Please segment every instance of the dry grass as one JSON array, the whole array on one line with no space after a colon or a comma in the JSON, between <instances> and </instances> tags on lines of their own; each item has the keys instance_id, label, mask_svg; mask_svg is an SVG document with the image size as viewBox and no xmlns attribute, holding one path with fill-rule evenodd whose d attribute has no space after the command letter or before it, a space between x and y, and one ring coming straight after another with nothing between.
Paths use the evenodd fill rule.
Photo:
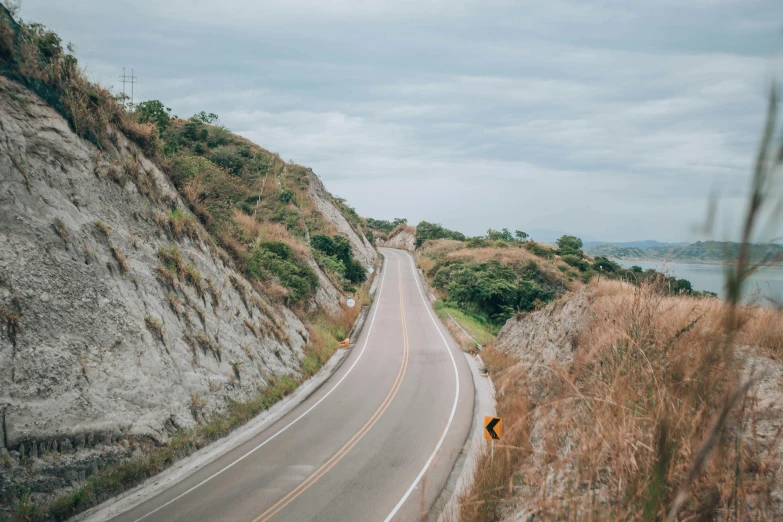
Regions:
<instances>
[{"instance_id":1,"label":"dry grass","mask_svg":"<svg viewBox=\"0 0 783 522\"><path fill-rule=\"evenodd\" d=\"M439 261L446 260L482 263L491 260L495 260L518 271L531 262L536 263L544 273L554 280L564 278L558 267L567 265L558 259L549 260L543 259L522 246L512 245L505 247L468 248L465 242L445 239L427 241L422 248L419 263L423 270L428 271L424 266L434 267ZM433 261L427 263L428 258Z\"/></svg>"},{"instance_id":2,"label":"dry grass","mask_svg":"<svg viewBox=\"0 0 783 522\"><path fill-rule=\"evenodd\" d=\"M744 344L763 347L767 356L783 362L783 310L754 307L745 309L741 312L744 323L741 340Z\"/></svg>"},{"instance_id":3,"label":"dry grass","mask_svg":"<svg viewBox=\"0 0 783 522\"><path fill-rule=\"evenodd\" d=\"M287 244L294 252L297 257L302 258L307 258L311 257L310 247L297 238L293 237L289 231L284 226L279 223L271 222L266 222L259 225L257 238L261 241L281 241Z\"/></svg>"},{"instance_id":4,"label":"dry grass","mask_svg":"<svg viewBox=\"0 0 783 522\"><path fill-rule=\"evenodd\" d=\"M121 274L126 276L129 272L129 265L125 257L117 246L112 244L110 248L111 253L118 265Z\"/></svg>"},{"instance_id":5,"label":"dry grass","mask_svg":"<svg viewBox=\"0 0 783 522\"><path fill-rule=\"evenodd\" d=\"M165 333L165 329L163 323L157 318L148 315L145 319L145 324L147 328L157 339L161 341L164 346L167 346L167 342Z\"/></svg>"},{"instance_id":6,"label":"dry grass","mask_svg":"<svg viewBox=\"0 0 783 522\"><path fill-rule=\"evenodd\" d=\"M173 236L178 239L185 237L189 237L194 240L198 240L199 238L198 228L192 215L184 212L178 208L168 213L168 225Z\"/></svg>"},{"instance_id":7,"label":"dry grass","mask_svg":"<svg viewBox=\"0 0 783 522\"><path fill-rule=\"evenodd\" d=\"M234 209L233 218L236 223L243 232L250 238L254 240L260 236L262 227L260 223L253 217L237 209Z\"/></svg>"},{"instance_id":8,"label":"dry grass","mask_svg":"<svg viewBox=\"0 0 783 522\"><path fill-rule=\"evenodd\" d=\"M104 237L108 238L110 234L110 227L100 220L95 220L94 224L96 228Z\"/></svg>"},{"instance_id":9,"label":"dry grass","mask_svg":"<svg viewBox=\"0 0 783 522\"><path fill-rule=\"evenodd\" d=\"M58 235L66 244L70 242L71 237L69 232L66 226L60 218L56 218L53 223L53 228Z\"/></svg>"},{"instance_id":10,"label":"dry grass","mask_svg":"<svg viewBox=\"0 0 783 522\"><path fill-rule=\"evenodd\" d=\"M552 361L544 378L534 379L528 368L495 348L485 351L483 356L496 385L499 414L504 417L505 437L492 463L487 453L482 457L473 487L462 499L461 521L496 520L515 511L521 519L638 520L664 520L680 485L690 476L695 455L704 453L703 443L718 425L719 452L694 474L688 498L679 511L680 520L733 519L772 519L779 515L769 494L776 478L777 441L757 436L759 423L763 420L751 394L737 409L727 408L727 396L737 392L742 369L732 345L726 343L730 307L719 301L678 297L665 297L653 286L636 287L606 281L589 285L590 322L575 342L572 362L564 367ZM737 339L779 354L783 338L779 312L754 308L742 309ZM716 424L715 417L726 413L726 424Z\"/></svg>"}]
</instances>

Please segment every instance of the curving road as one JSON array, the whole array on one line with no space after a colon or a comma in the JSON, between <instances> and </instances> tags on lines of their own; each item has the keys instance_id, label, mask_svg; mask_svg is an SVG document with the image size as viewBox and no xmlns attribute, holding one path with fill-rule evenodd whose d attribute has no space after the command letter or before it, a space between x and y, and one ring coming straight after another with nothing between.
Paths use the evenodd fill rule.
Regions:
<instances>
[{"instance_id":1,"label":"curving road","mask_svg":"<svg viewBox=\"0 0 783 522\"><path fill-rule=\"evenodd\" d=\"M474 389L467 362L433 312L421 289L410 254L397 250L381 249L386 261L375 300L362 333L346 360L329 380L302 403L252 439L240 445L158 495L113 519L120 521L207 521L218 520L252 522L278 521L362 521L419 520L430 510L443 488L470 430L473 413Z\"/></svg>"}]
</instances>

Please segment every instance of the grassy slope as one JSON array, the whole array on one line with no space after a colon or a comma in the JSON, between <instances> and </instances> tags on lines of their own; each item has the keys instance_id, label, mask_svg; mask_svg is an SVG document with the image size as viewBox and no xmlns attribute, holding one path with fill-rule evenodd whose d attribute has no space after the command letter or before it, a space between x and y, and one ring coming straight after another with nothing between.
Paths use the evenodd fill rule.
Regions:
<instances>
[{"instance_id":1,"label":"grassy slope","mask_svg":"<svg viewBox=\"0 0 783 522\"><path fill-rule=\"evenodd\" d=\"M481 458L472 488L461 498L461 522L500 520L515 513L523 519L634 520L663 520L674 499L727 396L739 383L747 350L735 350L735 345L754 345L753 354L768 367L783 358L783 314L767 308L742 308L735 344L726 344L728 306L715 299L704 300L685 296L665 296L653 285L632 286L619 281L593 281L582 292L588 296L587 326L578 332L572 347L564 347L559 362L551 361L537 369L520 360L511 346L487 349L482 355L497 389L498 413L504 418L505 436L493 460L487 451ZM729 423L718 433L716 458L709 461L690 487L690 498L681 511L681 520L732 519L775 519L781 515L774 496L770 496L779 483L780 436L770 415L781 415L783 411L757 408L755 390L729 414ZM546 314L558 314L563 305L554 303ZM773 375L764 387L778 387ZM524 323L520 328L533 328L533 323Z\"/></svg>"}]
</instances>

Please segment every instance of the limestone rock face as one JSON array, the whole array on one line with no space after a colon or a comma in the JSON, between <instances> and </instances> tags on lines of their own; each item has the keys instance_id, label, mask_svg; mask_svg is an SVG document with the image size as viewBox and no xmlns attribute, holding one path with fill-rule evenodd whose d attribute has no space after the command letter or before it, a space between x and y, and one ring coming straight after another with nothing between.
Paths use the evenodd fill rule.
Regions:
<instances>
[{"instance_id":1,"label":"limestone rock face","mask_svg":"<svg viewBox=\"0 0 783 522\"><path fill-rule=\"evenodd\" d=\"M165 442L175 429L189 427L224 407L228 400L248 400L273 376L297 373L307 336L306 328L293 312L270 301L253 289L198 223L190 237L175 237L165 218L174 207L189 215L189 211L166 176L119 133L114 136L115 149L100 151L74 134L59 113L21 86L0 75L0 334L0 458L15 463L22 454L36 461L55 454L68 456L55 474L59 477L66 467L77 474L94 467L97 448L115 448L100 454L111 460L128 449L122 442L144 439ZM169 252L186 271L165 267L160 252ZM0 492L9 476L0 470Z\"/></svg>"},{"instance_id":2,"label":"limestone rock face","mask_svg":"<svg viewBox=\"0 0 783 522\"><path fill-rule=\"evenodd\" d=\"M309 184L309 194L311 198L315 203L318 210L328 221L332 222L340 234L345 236L350 241L355 257L362 265L366 269L372 267L377 259L377 253L371 244L361 232L357 233L335 205L320 179L313 174Z\"/></svg>"},{"instance_id":3,"label":"limestone rock face","mask_svg":"<svg viewBox=\"0 0 783 522\"><path fill-rule=\"evenodd\" d=\"M401 227L397 232L392 235L389 239L383 242L383 246L391 248L395 248L405 250L412 252L415 250L415 227Z\"/></svg>"}]
</instances>

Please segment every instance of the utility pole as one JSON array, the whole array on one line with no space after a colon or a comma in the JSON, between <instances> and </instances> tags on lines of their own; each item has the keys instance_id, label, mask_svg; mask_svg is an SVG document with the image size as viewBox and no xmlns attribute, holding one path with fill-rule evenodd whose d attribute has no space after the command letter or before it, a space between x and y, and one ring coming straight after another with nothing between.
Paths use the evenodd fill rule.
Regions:
<instances>
[{"instance_id":1,"label":"utility pole","mask_svg":"<svg viewBox=\"0 0 783 522\"><path fill-rule=\"evenodd\" d=\"M127 109L132 110L134 105L134 86L137 82L137 77L135 77L133 68L131 71L131 75L126 75L126 69L127 68L123 67L123 73L120 77L123 87L122 91L123 97L123 106ZM130 102L129 106L127 103L126 84L130 84L131 91Z\"/></svg>"}]
</instances>

